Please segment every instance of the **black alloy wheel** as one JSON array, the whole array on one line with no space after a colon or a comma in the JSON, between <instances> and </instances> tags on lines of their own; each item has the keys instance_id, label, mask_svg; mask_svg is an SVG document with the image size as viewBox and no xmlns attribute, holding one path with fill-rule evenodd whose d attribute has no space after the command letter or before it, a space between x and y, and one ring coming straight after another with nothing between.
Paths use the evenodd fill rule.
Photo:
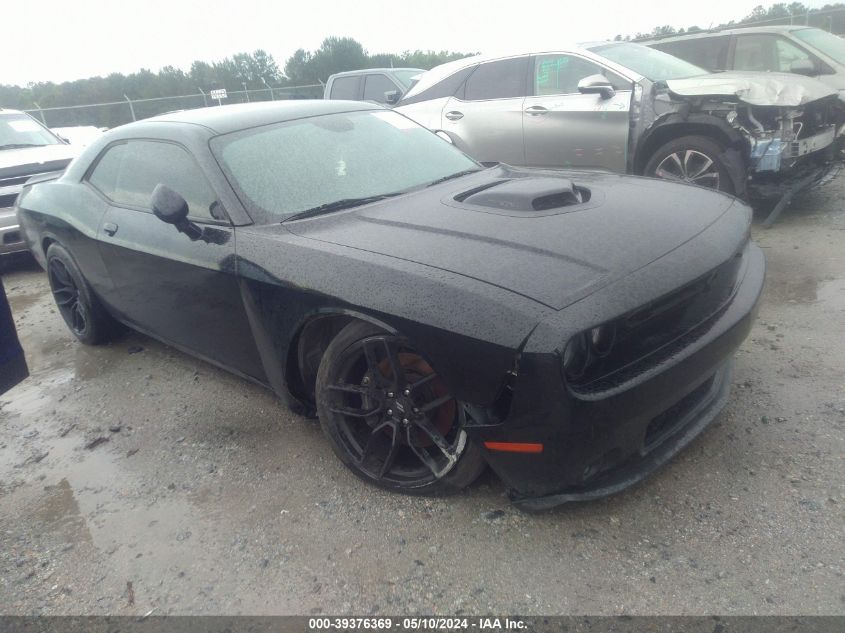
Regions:
<instances>
[{"instance_id":1,"label":"black alloy wheel","mask_svg":"<svg viewBox=\"0 0 845 633\"><path fill-rule=\"evenodd\" d=\"M75 262L67 250L57 243L52 243L46 251L48 281L59 312L69 328L76 338L86 344L97 344L107 341L121 328L108 313L93 293Z\"/></svg>"},{"instance_id":2,"label":"black alloy wheel","mask_svg":"<svg viewBox=\"0 0 845 633\"><path fill-rule=\"evenodd\" d=\"M347 466L365 480L390 489L420 493L443 492L463 488L474 480L484 468L480 450L468 440L465 428L467 419L465 407L453 397L430 363L405 338L380 331L368 324L355 323L344 329L326 349L317 377L317 402L321 424L336 453Z\"/></svg>"},{"instance_id":3,"label":"black alloy wheel","mask_svg":"<svg viewBox=\"0 0 845 633\"><path fill-rule=\"evenodd\" d=\"M77 336L84 336L87 329L88 321L87 309L81 300L79 290L77 286L63 262L56 257L48 263L48 275L51 288L55 301L60 313L71 330Z\"/></svg>"}]
</instances>

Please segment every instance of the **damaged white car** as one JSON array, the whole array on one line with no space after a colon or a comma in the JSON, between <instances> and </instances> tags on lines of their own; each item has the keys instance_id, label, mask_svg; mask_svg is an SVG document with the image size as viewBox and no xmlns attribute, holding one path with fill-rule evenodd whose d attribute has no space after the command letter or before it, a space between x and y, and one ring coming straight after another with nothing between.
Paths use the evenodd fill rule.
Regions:
<instances>
[{"instance_id":1,"label":"damaged white car","mask_svg":"<svg viewBox=\"0 0 845 633\"><path fill-rule=\"evenodd\" d=\"M785 202L798 190L823 178L837 162L837 130L843 106L835 91L815 79L791 74L740 72L712 73L660 51L629 42L611 42L557 51L505 56L476 56L444 64L426 73L401 101L396 109L442 135L480 161L550 168L596 168L690 182L747 198L779 198Z\"/></svg>"}]
</instances>

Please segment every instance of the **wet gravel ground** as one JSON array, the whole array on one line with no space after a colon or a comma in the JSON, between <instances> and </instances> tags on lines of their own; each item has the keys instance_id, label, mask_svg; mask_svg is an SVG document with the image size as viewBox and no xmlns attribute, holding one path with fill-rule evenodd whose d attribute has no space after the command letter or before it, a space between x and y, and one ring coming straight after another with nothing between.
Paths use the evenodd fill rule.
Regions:
<instances>
[{"instance_id":1,"label":"wet gravel ground","mask_svg":"<svg viewBox=\"0 0 845 633\"><path fill-rule=\"evenodd\" d=\"M7 614L270 614L360 613L685 614L842 614L845 610L843 518L845 467L845 180L802 198L772 230L754 229L769 260L769 279L758 322L738 355L733 395L725 412L692 446L649 481L614 498L531 516L510 507L501 484L489 475L457 497L430 499L399 496L368 487L337 462L316 423L287 412L269 392L133 332L108 347L91 348L75 343L54 307L44 274L32 263L15 263L3 278L33 375L0 398L0 612Z\"/></svg>"}]
</instances>

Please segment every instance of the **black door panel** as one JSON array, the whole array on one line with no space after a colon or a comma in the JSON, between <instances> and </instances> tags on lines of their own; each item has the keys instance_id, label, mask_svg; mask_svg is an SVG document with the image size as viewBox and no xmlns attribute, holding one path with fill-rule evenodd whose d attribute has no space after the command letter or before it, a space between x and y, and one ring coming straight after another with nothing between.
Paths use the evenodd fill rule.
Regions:
<instances>
[{"instance_id":1,"label":"black door panel","mask_svg":"<svg viewBox=\"0 0 845 633\"><path fill-rule=\"evenodd\" d=\"M111 206L104 217L102 226L110 225L111 236L104 229L100 235L100 250L116 287L115 309L123 319L139 328L260 380L265 378L244 308L234 268L234 228L207 225L206 230L214 234L211 241L200 240L194 241L148 212Z\"/></svg>"}]
</instances>

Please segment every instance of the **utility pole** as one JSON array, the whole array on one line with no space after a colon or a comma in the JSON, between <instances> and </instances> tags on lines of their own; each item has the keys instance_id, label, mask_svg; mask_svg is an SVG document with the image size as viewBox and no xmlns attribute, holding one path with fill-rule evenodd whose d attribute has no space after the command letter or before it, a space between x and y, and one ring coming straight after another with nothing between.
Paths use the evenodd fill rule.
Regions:
<instances>
[{"instance_id":1,"label":"utility pole","mask_svg":"<svg viewBox=\"0 0 845 633\"><path fill-rule=\"evenodd\" d=\"M33 101L34 104L38 110L42 121L46 128L47 125L44 113L41 107L38 103Z\"/></svg>"},{"instance_id":2,"label":"utility pole","mask_svg":"<svg viewBox=\"0 0 845 633\"><path fill-rule=\"evenodd\" d=\"M264 84L268 89L270 92L271 100L275 101L273 90L264 77L262 75L261 79Z\"/></svg>"},{"instance_id":3,"label":"utility pole","mask_svg":"<svg viewBox=\"0 0 845 633\"><path fill-rule=\"evenodd\" d=\"M136 114L135 114L133 102L131 100L126 94L123 95L125 99L129 104L130 109L132 118L133 121L137 121Z\"/></svg>"},{"instance_id":4,"label":"utility pole","mask_svg":"<svg viewBox=\"0 0 845 633\"><path fill-rule=\"evenodd\" d=\"M242 82L242 84L247 102L249 103L250 101L248 92L247 87L245 82Z\"/></svg>"}]
</instances>

